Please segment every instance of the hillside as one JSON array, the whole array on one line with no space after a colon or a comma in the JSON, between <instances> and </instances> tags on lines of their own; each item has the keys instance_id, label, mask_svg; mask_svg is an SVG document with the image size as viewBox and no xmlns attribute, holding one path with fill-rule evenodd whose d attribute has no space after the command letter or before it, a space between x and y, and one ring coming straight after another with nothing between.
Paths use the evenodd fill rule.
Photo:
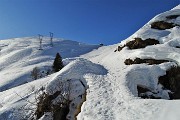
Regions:
<instances>
[{"instance_id":1,"label":"hillside","mask_svg":"<svg viewBox=\"0 0 180 120\"><path fill-rule=\"evenodd\" d=\"M47 37L43 38L42 45L42 49L44 50L39 50L39 41L38 37L27 37L25 38L18 38L6 40L1 40L0 43L0 58L1 56L0 63L0 70L1 70L0 74L1 78L0 85L0 91L3 91L16 86L32 81L30 74L32 70L34 67L38 67L41 69L48 69L52 64L56 54L58 52L60 53L64 60L64 64L66 64L74 59L73 57L77 57L99 47L99 45L89 45L82 43L77 42L75 41L59 39L54 39L53 41L54 45L55 46L51 47L50 42L50 38Z\"/></svg>"},{"instance_id":2,"label":"hillside","mask_svg":"<svg viewBox=\"0 0 180 120\"><path fill-rule=\"evenodd\" d=\"M180 103L179 99L180 83L178 81L180 74L179 70L180 60L180 5L173 9L156 16L130 37L120 43L113 45L100 47L97 45L87 45L72 41L55 39L54 47L50 47L49 44L48 37L43 44L43 50L38 50L39 46L37 38L20 38L0 41L1 50L0 55L0 81L0 119L10 119L14 120L25 119L29 119L35 113L32 111L38 111L39 119L43 120L61 117L55 111L68 110L66 118L71 120L77 117L78 120L154 120L179 120L179 113L178 111ZM57 51L62 55L65 67L60 71L33 81L30 77L30 73L35 66L37 66L43 70L51 66ZM51 101L46 104L45 100L41 103L48 105L42 109L37 109L37 100L35 99L40 93L42 96L41 87L47 99ZM68 107L60 107L59 103L68 99ZM53 110L48 108L54 106ZM55 107L63 108L60 110Z\"/></svg>"}]
</instances>

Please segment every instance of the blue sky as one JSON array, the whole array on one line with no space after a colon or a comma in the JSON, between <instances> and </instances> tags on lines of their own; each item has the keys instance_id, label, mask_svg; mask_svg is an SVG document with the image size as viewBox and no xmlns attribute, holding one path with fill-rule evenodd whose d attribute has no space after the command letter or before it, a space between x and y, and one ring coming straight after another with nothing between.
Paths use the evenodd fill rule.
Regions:
<instances>
[{"instance_id":1,"label":"blue sky","mask_svg":"<svg viewBox=\"0 0 180 120\"><path fill-rule=\"evenodd\" d=\"M0 39L5 39L18 37L35 36L38 34L49 35L49 32L53 32L55 37L69 39L78 41L86 43L96 44L103 43L107 45L117 43L131 35L140 28L151 19L151 18L160 13L168 10L180 4L180 0L117 0L0 0Z\"/></svg>"}]
</instances>

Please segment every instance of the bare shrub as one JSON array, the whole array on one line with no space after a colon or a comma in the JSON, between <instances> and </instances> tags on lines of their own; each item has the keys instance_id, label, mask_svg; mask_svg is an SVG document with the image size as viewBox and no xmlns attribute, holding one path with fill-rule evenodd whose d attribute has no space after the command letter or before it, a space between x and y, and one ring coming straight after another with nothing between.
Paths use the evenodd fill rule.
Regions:
<instances>
[{"instance_id":1,"label":"bare shrub","mask_svg":"<svg viewBox=\"0 0 180 120\"><path fill-rule=\"evenodd\" d=\"M42 92L42 94L36 99L38 99L37 108L35 114L38 119L44 115L46 113L44 112L49 112L53 113L53 119L57 120L60 119L66 119L66 115L68 114L69 110L69 106L70 102L71 102L69 97L70 93L70 81L64 82L59 81L52 89L49 89L49 92L53 94L45 93L47 92Z\"/></svg>"},{"instance_id":2,"label":"bare shrub","mask_svg":"<svg viewBox=\"0 0 180 120\"><path fill-rule=\"evenodd\" d=\"M33 69L31 73L31 77L35 80L39 78L40 78L40 71L38 67L37 67L33 68Z\"/></svg>"}]
</instances>

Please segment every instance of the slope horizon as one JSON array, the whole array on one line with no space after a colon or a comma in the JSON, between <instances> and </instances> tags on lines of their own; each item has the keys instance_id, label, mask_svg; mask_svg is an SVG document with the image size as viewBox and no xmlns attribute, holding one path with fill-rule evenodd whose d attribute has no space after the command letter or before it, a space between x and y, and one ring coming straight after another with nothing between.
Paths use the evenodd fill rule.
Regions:
<instances>
[{"instance_id":1,"label":"slope horizon","mask_svg":"<svg viewBox=\"0 0 180 120\"><path fill-rule=\"evenodd\" d=\"M68 1L62 1L58 2L57 0L44 0L42 3L42 0L36 1L32 0L31 2L24 2L21 0L13 1L12 0L10 4L8 1L2 0L0 6L2 10L0 16L2 18L0 21L3 26L0 29L0 39L6 39L22 37L35 36L38 34L49 36L49 32L53 32L56 38L61 38L68 39L85 43L96 44L103 43L106 45L114 44L119 42L125 39L139 29L146 23L154 16L159 13L164 12L178 5L179 5L179 0L174 0L170 1L168 0L160 1L154 5L155 0L153 1L149 1L139 0L139 2L133 1L116 1L110 2L105 0L93 1L86 0L84 1L76 1L72 0Z\"/></svg>"}]
</instances>

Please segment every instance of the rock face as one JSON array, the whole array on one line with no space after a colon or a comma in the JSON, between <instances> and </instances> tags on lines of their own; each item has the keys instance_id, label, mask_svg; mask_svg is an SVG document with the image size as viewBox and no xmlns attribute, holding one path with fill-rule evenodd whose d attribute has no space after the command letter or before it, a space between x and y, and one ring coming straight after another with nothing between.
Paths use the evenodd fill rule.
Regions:
<instances>
[{"instance_id":1,"label":"rock face","mask_svg":"<svg viewBox=\"0 0 180 120\"><path fill-rule=\"evenodd\" d=\"M149 45L154 45L159 44L159 41L151 38L145 39L147 40L143 40L140 38L135 38L135 40L133 41L128 41L130 42L126 43L126 45L129 49L133 49L144 48Z\"/></svg>"},{"instance_id":2,"label":"rock face","mask_svg":"<svg viewBox=\"0 0 180 120\"><path fill-rule=\"evenodd\" d=\"M140 38L134 38L135 40L127 42L124 46L118 46L118 48L114 51L117 52L115 51L120 51L125 47L127 46L129 49L134 49L145 48L146 46L160 44L159 41L152 38L150 38L143 40Z\"/></svg>"},{"instance_id":3,"label":"rock face","mask_svg":"<svg viewBox=\"0 0 180 120\"><path fill-rule=\"evenodd\" d=\"M168 19L175 19L180 16L180 15L170 15L165 17Z\"/></svg>"},{"instance_id":4,"label":"rock face","mask_svg":"<svg viewBox=\"0 0 180 120\"><path fill-rule=\"evenodd\" d=\"M135 58L134 60L131 59L127 59L123 62L127 65L138 64L147 63L148 65L159 64L166 62L171 62L167 60L161 60L149 59L145 59Z\"/></svg>"},{"instance_id":5,"label":"rock face","mask_svg":"<svg viewBox=\"0 0 180 120\"><path fill-rule=\"evenodd\" d=\"M168 70L166 71L166 75L162 76L159 77L159 84L163 85L164 89L168 89L169 90L173 93L171 95L170 93L170 98L173 99L180 99L180 67L174 66L172 67Z\"/></svg>"},{"instance_id":6,"label":"rock face","mask_svg":"<svg viewBox=\"0 0 180 120\"><path fill-rule=\"evenodd\" d=\"M144 86L138 85L137 87L138 93L138 97L140 97L146 99L160 99L162 98L156 95L158 93L154 93L149 89Z\"/></svg>"},{"instance_id":7,"label":"rock face","mask_svg":"<svg viewBox=\"0 0 180 120\"><path fill-rule=\"evenodd\" d=\"M178 26L173 23L169 23L164 21L156 21L158 22L154 22L151 24L151 28L158 29L159 30L163 30L172 28L176 26ZM170 18L173 18L175 16L170 16Z\"/></svg>"}]
</instances>

